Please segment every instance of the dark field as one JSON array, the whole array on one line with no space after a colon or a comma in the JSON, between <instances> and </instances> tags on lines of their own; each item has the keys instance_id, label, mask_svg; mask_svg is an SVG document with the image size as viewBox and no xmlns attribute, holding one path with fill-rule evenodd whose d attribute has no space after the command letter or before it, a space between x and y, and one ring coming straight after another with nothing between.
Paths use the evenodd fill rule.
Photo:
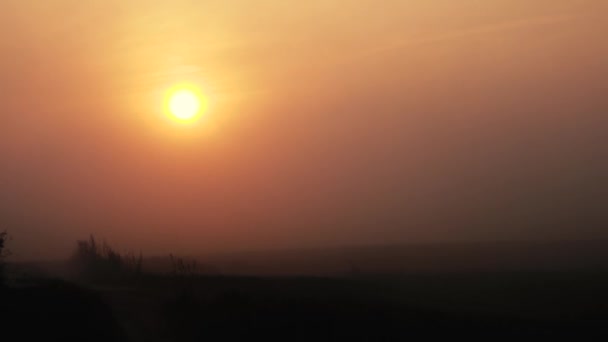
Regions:
<instances>
[{"instance_id":1,"label":"dark field","mask_svg":"<svg viewBox=\"0 0 608 342\"><path fill-rule=\"evenodd\" d=\"M143 275L137 278L96 284L45 279L17 279L1 292L2 334L6 336L20 336L20 340L38 339L64 341L238 341L254 339L288 341L328 340L367 341L426 340L430 338L465 338L479 340L511 340L522 338L589 340L608 335L608 274L600 272L480 272L474 273L415 274L395 276L362 276L326 278L300 277L161 276Z\"/></svg>"}]
</instances>

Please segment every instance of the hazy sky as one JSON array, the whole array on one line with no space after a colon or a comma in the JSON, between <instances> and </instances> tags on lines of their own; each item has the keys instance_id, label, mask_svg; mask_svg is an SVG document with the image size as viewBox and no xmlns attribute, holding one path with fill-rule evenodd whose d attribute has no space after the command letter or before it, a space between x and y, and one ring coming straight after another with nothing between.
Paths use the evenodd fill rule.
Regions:
<instances>
[{"instance_id":1,"label":"hazy sky","mask_svg":"<svg viewBox=\"0 0 608 342\"><path fill-rule=\"evenodd\" d=\"M17 258L62 257L76 240L93 233L125 248L155 254L387 242L608 237L608 20L607 0L354 0L350 1L218 0L206 1L162 0L2 0L0 10L0 226L13 234L12 249ZM197 124L177 125L163 114L162 102L165 90L179 82L197 83L211 101L211 108Z\"/></svg>"}]
</instances>

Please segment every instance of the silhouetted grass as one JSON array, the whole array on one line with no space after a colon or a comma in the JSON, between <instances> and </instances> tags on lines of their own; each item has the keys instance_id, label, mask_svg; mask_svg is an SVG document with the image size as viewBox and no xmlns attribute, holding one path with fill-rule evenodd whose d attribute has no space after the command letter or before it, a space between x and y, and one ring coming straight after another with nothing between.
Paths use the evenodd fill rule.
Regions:
<instances>
[{"instance_id":1,"label":"silhouetted grass","mask_svg":"<svg viewBox=\"0 0 608 342\"><path fill-rule=\"evenodd\" d=\"M111 281L141 275L143 266L143 259L142 255L136 256L132 254L122 254L116 251L108 244L105 241L100 244L92 235L88 240L77 241L77 247L71 259L71 262L78 276L86 280L99 281Z\"/></svg>"}]
</instances>

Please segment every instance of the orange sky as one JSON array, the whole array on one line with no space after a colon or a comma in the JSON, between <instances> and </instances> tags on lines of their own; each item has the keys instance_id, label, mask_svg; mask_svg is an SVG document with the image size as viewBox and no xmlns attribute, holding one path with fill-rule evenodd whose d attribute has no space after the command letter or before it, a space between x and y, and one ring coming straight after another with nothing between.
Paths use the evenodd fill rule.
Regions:
<instances>
[{"instance_id":1,"label":"orange sky","mask_svg":"<svg viewBox=\"0 0 608 342\"><path fill-rule=\"evenodd\" d=\"M229 250L402 241L587 237L605 236L606 170L608 67L607 2L599 0L498 0L324 1L209 1L111 0L86 2L74 0L4 0L0 7L0 225L11 231L16 258L63 256L74 240L93 233L119 245L153 254L174 251ZM211 100L211 108L196 125L176 125L161 112L164 92L177 82L197 83Z\"/></svg>"}]
</instances>

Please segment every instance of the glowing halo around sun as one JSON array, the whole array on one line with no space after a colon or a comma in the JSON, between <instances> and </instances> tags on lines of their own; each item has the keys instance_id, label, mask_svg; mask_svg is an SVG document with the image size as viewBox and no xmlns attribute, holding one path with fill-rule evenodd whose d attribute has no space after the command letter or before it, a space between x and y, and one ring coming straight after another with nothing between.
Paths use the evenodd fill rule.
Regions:
<instances>
[{"instance_id":1,"label":"glowing halo around sun","mask_svg":"<svg viewBox=\"0 0 608 342\"><path fill-rule=\"evenodd\" d=\"M167 91L164 105L166 113L175 121L184 123L196 121L207 109L208 104L206 98L196 87L189 85L180 85L172 88Z\"/></svg>"}]
</instances>

